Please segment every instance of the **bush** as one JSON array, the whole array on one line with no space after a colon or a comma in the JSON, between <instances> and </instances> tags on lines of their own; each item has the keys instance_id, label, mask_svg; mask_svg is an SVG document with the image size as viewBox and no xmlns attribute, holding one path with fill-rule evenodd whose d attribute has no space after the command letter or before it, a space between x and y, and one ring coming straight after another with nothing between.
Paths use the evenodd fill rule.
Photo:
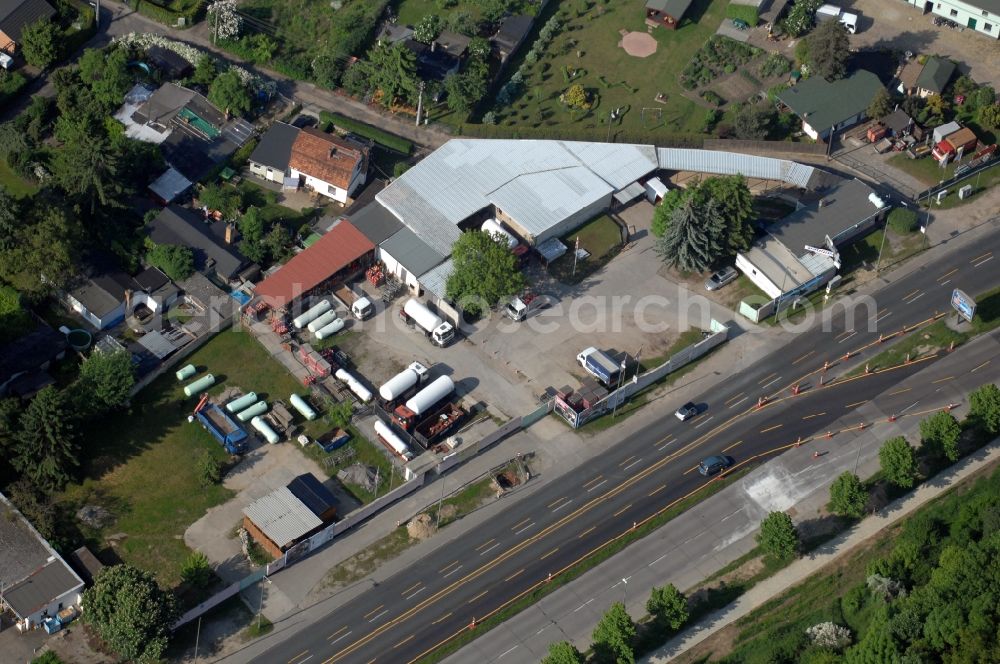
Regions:
<instances>
[{"instance_id":1,"label":"bush","mask_svg":"<svg viewBox=\"0 0 1000 664\"><path fill-rule=\"evenodd\" d=\"M788 560L796 555L799 544L798 535L795 527L789 515L783 512L770 512L761 523L760 531L756 537L756 541L766 555L780 561Z\"/></svg>"},{"instance_id":2,"label":"bush","mask_svg":"<svg viewBox=\"0 0 1000 664\"><path fill-rule=\"evenodd\" d=\"M378 128L338 114L326 111L320 111L320 118L321 122L329 122L341 129L371 139L376 143L391 150L407 155L413 151L413 143L406 139L384 131Z\"/></svg>"},{"instance_id":3,"label":"bush","mask_svg":"<svg viewBox=\"0 0 1000 664\"><path fill-rule=\"evenodd\" d=\"M193 253L190 248L177 245L160 244L154 246L147 254L147 259L150 264L160 269L171 279L175 281L186 279L194 272Z\"/></svg>"},{"instance_id":4,"label":"bush","mask_svg":"<svg viewBox=\"0 0 1000 664\"><path fill-rule=\"evenodd\" d=\"M910 233L917 229L918 216L915 211L905 208L895 208L888 214L888 224L891 229L897 233L902 235Z\"/></svg>"},{"instance_id":5,"label":"bush","mask_svg":"<svg viewBox=\"0 0 1000 664\"><path fill-rule=\"evenodd\" d=\"M867 490L858 477L858 476L847 471L838 476L830 488L830 510L836 514L856 518L861 517L864 513L868 498Z\"/></svg>"},{"instance_id":6,"label":"bush","mask_svg":"<svg viewBox=\"0 0 1000 664\"><path fill-rule=\"evenodd\" d=\"M183 563L181 569L181 579L190 586L196 588L206 588L211 582L213 573L208 558L201 552L195 550Z\"/></svg>"},{"instance_id":7,"label":"bush","mask_svg":"<svg viewBox=\"0 0 1000 664\"><path fill-rule=\"evenodd\" d=\"M219 483L221 479L221 473L222 465L208 450L203 450L196 462L196 469L200 484L206 488Z\"/></svg>"},{"instance_id":8,"label":"bush","mask_svg":"<svg viewBox=\"0 0 1000 664\"><path fill-rule=\"evenodd\" d=\"M727 18L744 21L751 27L755 27L759 21L759 15L756 7L740 4L732 3L727 7L726 14Z\"/></svg>"},{"instance_id":9,"label":"bush","mask_svg":"<svg viewBox=\"0 0 1000 664\"><path fill-rule=\"evenodd\" d=\"M727 101L713 90L707 90L700 91L699 97L700 96L708 102L718 107L724 105Z\"/></svg>"},{"instance_id":10,"label":"bush","mask_svg":"<svg viewBox=\"0 0 1000 664\"><path fill-rule=\"evenodd\" d=\"M787 58L778 53L772 53L764 60L759 69L760 76L764 78L770 78L791 72L792 64Z\"/></svg>"}]
</instances>

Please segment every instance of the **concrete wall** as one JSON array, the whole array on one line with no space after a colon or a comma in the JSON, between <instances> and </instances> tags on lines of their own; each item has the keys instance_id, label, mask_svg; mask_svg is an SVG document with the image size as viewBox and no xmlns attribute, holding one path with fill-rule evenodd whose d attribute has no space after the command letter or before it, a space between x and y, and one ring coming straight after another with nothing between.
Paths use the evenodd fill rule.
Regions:
<instances>
[{"instance_id":1,"label":"concrete wall","mask_svg":"<svg viewBox=\"0 0 1000 664\"><path fill-rule=\"evenodd\" d=\"M552 237L560 237L570 232L576 228L605 212L610 208L612 201L612 194L610 193L543 232L534 238L535 245L539 244Z\"/></svg>"}]
</instances>

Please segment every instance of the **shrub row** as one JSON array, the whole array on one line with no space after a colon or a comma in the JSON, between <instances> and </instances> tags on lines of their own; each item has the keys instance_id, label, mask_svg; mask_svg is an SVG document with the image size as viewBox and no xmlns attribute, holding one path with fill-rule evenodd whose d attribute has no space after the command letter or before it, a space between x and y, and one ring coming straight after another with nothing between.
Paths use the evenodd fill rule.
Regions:
<instances>
[{"instance_id":1,"label":"shrub row","mask_svg":"<svg viewBox=\"0 0 1000 664\"><path fill-rule=\"evenodd\" d=\"M413 151L413 143L407 139L384 131L371 125L334 113L326 111L321 111L320 120L325 123L331 123L339 128L370 139L385 148L407 155Z\"/></svg>"},{"instance_id":2,"label":"shrub row","mask_svg":"<svg viewBox=\"0 0 1000 664\"><path fill-rule=\"evenodd\" d=\"M464 124L457 127L457 135L479 138L495 138L573 140L607 142L608 134L607 128L597 128L591 129L579 128L529 127L480 124ZM690 134L635 130L620 130L613 132L617 142L644 144L650 144L662 147L676 147L701 148L704 140L696 135Z\"/></svg>"},{"instance_id":3,"label":"shrub row","mask_svg":"<svg viewBox=\"0 0 1000 664\"><path fill-rule=\"evenodd\" d=\"M203 15L206 3L202 0L189 9L183 12L174 11L154 2L150 0L136 0L137 4L137 10L140 14L164 24L173 27L177 26L178 19L183 18L185 19L183 28L190 27L196 23Z\"/></svg>"}]
</instances>

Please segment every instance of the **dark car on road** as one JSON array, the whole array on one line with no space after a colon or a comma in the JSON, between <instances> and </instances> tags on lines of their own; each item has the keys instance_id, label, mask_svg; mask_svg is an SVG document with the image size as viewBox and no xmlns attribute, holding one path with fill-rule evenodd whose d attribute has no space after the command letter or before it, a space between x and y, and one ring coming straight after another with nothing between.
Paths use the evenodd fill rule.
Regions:
<instances>
[{"instance_id":1,"label":"dark car on road","mask_svg":"<svg viewBox=\"0 0 1000 664\"><path fill-rule=\"evenodd\" d=\"M688 402L682 406L675 412L675 416L683 422L697 415L698 411L698 407L692 402Z\"/></svg>"},{"instance_id":2,"label":"dark car on road","mask_svg":"<svg viewBox=\"0 0 1000 664\"><path fill-rule=\"evenodd\" d=\"M709 476L724 470L732 466L735 462L732 457L720 455L714 455L704 459L698 466L699 473L704 476Z\"/></svg>"}]
</instances>

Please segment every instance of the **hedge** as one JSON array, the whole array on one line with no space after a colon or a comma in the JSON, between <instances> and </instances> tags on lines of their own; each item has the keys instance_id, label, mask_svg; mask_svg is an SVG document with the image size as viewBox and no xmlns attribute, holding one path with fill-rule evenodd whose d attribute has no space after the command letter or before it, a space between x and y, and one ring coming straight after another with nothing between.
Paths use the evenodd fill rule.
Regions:
<instances>
[{"instance_id":1,"label":"hedge","mask_svg":"<svg viewBox=\"0 0 1000 664\"><path fill-rule=\"evenodd\" d=\"M384 131L378 128L336 113L320 111L320 120L324 123L331 123L339 128L370 139L385 148L407 155L413 151L413 143L407 139Z\"/></svg>"},{"instance_id":2,"label":"hedge","mask_svg":"<svg viewBox=\"0 0 1000 664\"><path fill-rule=\"evenodd\" d=\"M608 129L599 127L592 129L577 128L563 129L544 127L531 127L479 124L462 124L457 129L456 133L463 136L481 138L573 140L599 142L608 142ZM629 130L613 130L614 142L641 144L650 144L662 147L680 147L702 149L704 137L692 134L674 133L657 131Z\"/></svg>"},{"instance_id":3,"label":"hedge","mask_svg":"<svg viewBox=\"0 0 1000 664\"><path fill-rule=\"evenodd\" d=\"M732 3L727 6L726 16L731 19L740 20L744 21L751 27L755 27L759 21L759 15L756 7L736 3Z\"/></svg>"},{"instance_id":4,"label":"hedge","mask_svg":"<svg viewBox=\"0 0 1000 664\"><path fill-rule=\"evenodd\" d=\"M899 234L906 234L915 231L918 225L918 216L915 211L904 208L895 208L889 213L887 222L889 227Z\"/></svg>"},{"instance_id":5,"label":"hedge","mask_svg":"<svg viewBox=\"0 0 1000 664\"><path fill-rule=\"evenodd\" d=\"M7 101L17 95L29 82L27 78L19 71L8 72L0 83L0 105L6 105Z\"/></svg>"},{"instance_id":6,"label":"hedge","mask_svg":"<svg viewBox=\"0 0 1000 664\"><path fill-rule=\"evenodd\" d=\"M205 1L201 0L191 8L183 12L177 12L150 1L151 0L135 0L138 4L137 9L140 14L171 27L177 27L178 19L185 18L184 28L193 26L203 15L205 7Z\"/></svg>"},{"instance_id":7,"label":"hedge","mask_svg":"<svg viewBox=\"0 0 1000 664\"><path fill-rule=\"evenodd\" d=\"M65 31L63 42L61 46L63 58L71 57L91 39L97 33L97 26L95 22L95 9L82 0L67 0L67 4L73 7L78 15L78 21L82 26L80 30L75 30L71 27Z\"/></svg>"}]
</instances>

